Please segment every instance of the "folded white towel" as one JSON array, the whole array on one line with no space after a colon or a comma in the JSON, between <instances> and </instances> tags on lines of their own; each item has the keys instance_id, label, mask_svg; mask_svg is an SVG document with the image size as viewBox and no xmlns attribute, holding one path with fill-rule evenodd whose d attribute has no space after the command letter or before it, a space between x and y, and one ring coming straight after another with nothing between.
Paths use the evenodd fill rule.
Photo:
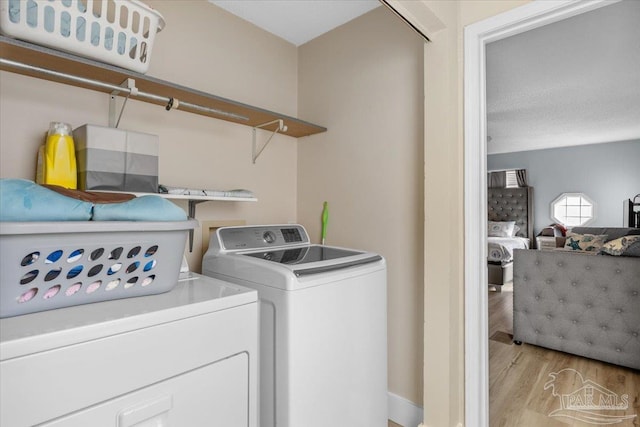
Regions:
<instances>
[{"instance_id":1,"label":"folded white towel","mask_svg":"<svg viewBox=\"0 0 640 427\"><path fill-rule=\"evenodd\" d=\"M216 197L226 197L249 198L253 198L254 194L251 191L242 189L237 189L233 190L224 191L212 190L204 190L206 195Z\"/></svg>"},{"instance_id":2,"label":"folded white towel","mask_svg":"<svg viewBox=\"0 0 640 427\"><path fill-rule=\"evenodd\" d=\"M206 196L206 191L202 190L183 188L164 186L167 190L168 194L179 195L189 195Z\"/></svg>"},{"instance_id":3,"label":"folded white towel","mask_svg":"<svg viewBox=\"0 0 640 427\"><path fill-rule=\"evenodd\" d=\"M163 185L162 187L166 189L168 194L179 195L201 196L218 197L252 198L255 197L253 192L249 190L242 189L226 190L227 191L219 190L191 189L188 188L174 187Z\"/></svg>"}]
</instances>

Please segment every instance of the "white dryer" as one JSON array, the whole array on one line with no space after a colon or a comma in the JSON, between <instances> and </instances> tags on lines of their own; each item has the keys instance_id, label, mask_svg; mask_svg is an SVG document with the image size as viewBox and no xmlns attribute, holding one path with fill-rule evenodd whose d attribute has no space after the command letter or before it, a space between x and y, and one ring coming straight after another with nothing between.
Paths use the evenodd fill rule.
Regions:
<instances>
[{"instance_id":1,"label":"white dryer","mask_svg":"<svg viewBox=\"0 0 640 427\"><path fill-rule=\"evenodd\" d=\"M178 283L172 291L162 294L88 304L0 319L0 425L15 427L41 426L52 427L145 427L156 426L205 427L214 426L237 427L258 427L258 421L258 296L255 290L191 273L189 280Z\"/></svg>"},{"instance_id":2,"label":"white dryer","mask_svg":"<svg viewBox=\"0 0 640 427\"><path fill-rule=\"evenodd\" d=\"M387 392L386 263L380 255L368 252L311 244L306 231L300 224L219 228L211 238L209 249L203 259L203 274L257 289L260 302L260 427L386 427L388 423Z\"/></svg>"}]
</instances>

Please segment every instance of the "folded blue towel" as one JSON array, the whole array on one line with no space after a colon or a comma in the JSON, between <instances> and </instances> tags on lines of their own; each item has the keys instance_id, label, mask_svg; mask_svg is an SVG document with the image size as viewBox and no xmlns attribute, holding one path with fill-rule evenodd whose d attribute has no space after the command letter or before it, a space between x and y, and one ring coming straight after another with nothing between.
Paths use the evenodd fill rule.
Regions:
<instances>
[{"instance_id":1,"label":"folded blue towel","mask_svg":"<svg viewBox=\"0 0 640 427\"><path fill-rule=\"evenodd\" d=\"M139 197L122 203L95 204L66 196L28 180L26 179L0 179L0 221L20 222L25 221L86 221L90 220L99 221L182 221L187 219L185 212L173 203L158 196L151 195Z\"/></svg>"},{"instance_id":2,"label":"folded blue towel","mask_svg":"<svg viewBox=\"0 0 640 427\"><path fill-rule=\"evenodd\" d=\"M95 204L93 211L93 221L180 221L188 219L185 212L179 207L171 202L158 196L149 195L139 197L122 203L104 204Z\"/></svg>"},{"instance_id":3,"label":"folded blue towel","mask_svg":"<svg viewBox=\"0 0 640 427\"><path fill-rule=\"evenodd\" d=\"M0 221L85 221L91 219L93 204L65 196L36 184L32 181L21 179L0 179Z\"/></svg>"}]
</instances>

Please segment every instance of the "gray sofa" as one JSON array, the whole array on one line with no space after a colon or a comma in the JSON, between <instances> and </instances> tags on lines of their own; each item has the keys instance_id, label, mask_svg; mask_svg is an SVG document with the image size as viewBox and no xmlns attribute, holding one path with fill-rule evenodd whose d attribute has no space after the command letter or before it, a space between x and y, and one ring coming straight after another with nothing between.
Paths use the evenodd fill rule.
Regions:
<instances>
[{"instance_id":1,"label":"gray sofa","mask_svg":"<svg viewBox=\"0 0 640 427\"><path fill-rule=\"evenodd\" d=\"M514 281L513 322L514 342L523 342L640 370L640 257L597 255L576 251L540 250L515 250L514 255ZM613 228L605 229L582 227L572 229L578 234L607 234L607 241L628 234L640 234L640 229Z\"/></svg>"}]
</instances>

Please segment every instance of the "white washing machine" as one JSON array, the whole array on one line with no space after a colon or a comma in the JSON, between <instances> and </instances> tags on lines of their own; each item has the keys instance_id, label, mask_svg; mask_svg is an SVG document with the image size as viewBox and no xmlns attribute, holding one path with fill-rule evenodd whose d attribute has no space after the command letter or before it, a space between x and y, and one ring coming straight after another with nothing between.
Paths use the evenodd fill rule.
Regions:
<instances>
[{"instance_id":1,"label":"white washing machine","mask_svg":"<svg viewBox=\"0 0 640 427\"><path fill-rule=\"evenodd\" d=\"M209 249L203 259L203 274L256 289L260 302L260 427L386 427L388 423L387 393L386 264L380 255L362 251L311 244L305 229L300 224L219 228L211 238Z\"/></svg>"}]
</instances>

